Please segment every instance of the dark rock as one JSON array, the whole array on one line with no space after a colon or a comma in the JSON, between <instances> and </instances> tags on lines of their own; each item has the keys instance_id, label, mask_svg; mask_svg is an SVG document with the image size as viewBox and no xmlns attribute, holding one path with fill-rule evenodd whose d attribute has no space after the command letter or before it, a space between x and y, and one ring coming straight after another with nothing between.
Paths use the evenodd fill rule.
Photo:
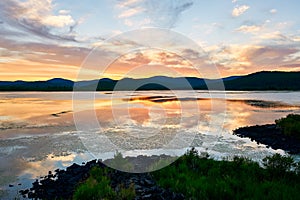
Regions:
<instances>
[{"instance_id":1,"label":"dark rock","mask_svg":"<svg viewBox=\"0 0 300 200\"><path fill-rule=\"evenodd\" d=\"M151 186L155 184L154 181L153 181L149 179L145 179L144 181L147 186Z\"/></svg>"},{"instance_id":2,"label":"dark rock","mask_svg":"<svg viewBox=\"0 0 300 200\"><path fill-rule=\"evenodd\" d=\"M9 187L14 187L14 185L10 184L9 183Z\"/></svg>"},{"instance_id":3,"label":"dark rock","mask_svg":"<svg viewBox=\"0 0 300 200\"><path fill-rule=\"evenodd\" d=\"M151 199L152 195L153 194L148 194L141 197L144 199Z\"/></svg>"},{"instance_id":4,"label":"dark rock","mask_svg":"<svg viewBox=\"0 0 300 200\"><path fill-rule=\"evenodd\" d=\"M42 179L34 181L32 188L25 190L20 193L23 195L27 195L28 198L39 199L71 199L76 188L79 183L88 178L90 169L95 166L103 168L107 168L103 163L99 161L94 160L88 162L84 165L73 164L65 170L54 170L55 174L48 172L48 176ZM111 181L111 186L115 191L119 191L122 186L128 188L132 183L135 189L136 195L136 200L142 199L184 199L184 197L182 198L182 194L178 194L171 191L167 189L162 188L157 185L152 177L149 173L129 173L123 172L116 170L110 169L108 176ZM145 160L145 156L140 156L135 158L133 157L129 157L127 158L135 163L141 163ZM160 157L158 156L151 156L148 160L155 161ZM54 180L53 177L58 177Z\"/></svg>"},{"instance_id":5,"label":"dark rock","mask_svg":"<svg viewBox=\"0 0 300 200\"><path fill-rule=\"evenodd\" d=\"M21 190L18 192L22 195L24 195L28 194L29 190L30 189L25 189L27 190Z\"/></svg>"},{"instance_id":6,"label":"dark rock","mask_svg":"<svg viewBox=\"0 0 300 200\"><path fill-rule=\"evenodd\" d=\"M29 200L30 199L35 198L35 196L33 192L29 192L28 195Z\"/></svg>"}]
</instances>

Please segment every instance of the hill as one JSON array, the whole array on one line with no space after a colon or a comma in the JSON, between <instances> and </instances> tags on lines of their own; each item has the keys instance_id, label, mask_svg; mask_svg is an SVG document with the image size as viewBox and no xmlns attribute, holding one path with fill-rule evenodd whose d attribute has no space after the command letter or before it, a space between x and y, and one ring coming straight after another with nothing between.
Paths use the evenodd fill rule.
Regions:
<instances>
[{"instance_id":1,"label":"hill","mask_svg":"<svg viewBox=\"0 0 300 200\"><path fill-rule=\"evenodd\" d=\"M222 90L224 85L226 90L300 90L300 72L282 72L276 71L272 72L268 71L263 71L243 76L233 76L220 79L206 79L194 77L175 77L158 76L147 78L138 79L126 78L119 80L113 80L108 78L104 78L99 80L91 80L74 82L66 79L56 78L46 81L35 81L31 82L23 81L16 81L12 82L8 81L0 81L0 91L73 91L73 86L76 91L95 91L97 87L97 91L128 90L188 90L192 89L201 90L208 90L207 83L210 90Z\"/></svg>"},{"instance_id":2,"label":"hill","mask_svg":"<svg viewBox=\"0 0 300 200\"><path fill-rule=\"evenodd\" d=\"M261 71L263 72L259 72L251 74L232 80L225 81L224 84L227 90L300 90L300 72L283 72L273 71L275 72Z\"/></svg>"}]
</instances>

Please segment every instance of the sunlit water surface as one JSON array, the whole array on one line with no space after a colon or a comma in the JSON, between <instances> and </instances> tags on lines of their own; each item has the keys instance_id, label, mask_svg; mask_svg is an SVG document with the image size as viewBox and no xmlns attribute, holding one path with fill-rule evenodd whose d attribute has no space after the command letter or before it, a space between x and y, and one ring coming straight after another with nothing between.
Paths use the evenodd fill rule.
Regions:
<instances>
[{"instance_id":1,"label":"sunlit water surface","mask_svg":"<svg viewBox=\"0 0 300 200\"><path fill-rule=\"evenodd\" d=\"M262 145L258 145L246 138L240 138L232 134L233 130L239 127L261 124L273 123L275 119L283 117L291 113L300 113L300 92L257 92L229 91L225 92L187 91L147 91L129 92L124 91L120 92L101 92L93 93L94 101L85 98L77 99L73 108L72 92L4 92L0 94L0 197L17 196L17 190L30 187L32 180L47 174L49 170L66 167L75 162L80 163L93 159L93 155L103 159L111 158L117 149L127 156L168 154L173 155L182 155L189 146L195 146L201 152L207 152L216 159L238 155L246 156L258 161L267 155L277 152L285 153L281 150L273 150ZM99 151L95 152L89 146L94 142L90 133L106 137L115 147L102 145ZM85 93L82 97L91 97L90 93ZM93 123L93 119L98 123L96 129ZM14 184L14 188L8 188L8 184Z\"/></svg>"}]
</instances>

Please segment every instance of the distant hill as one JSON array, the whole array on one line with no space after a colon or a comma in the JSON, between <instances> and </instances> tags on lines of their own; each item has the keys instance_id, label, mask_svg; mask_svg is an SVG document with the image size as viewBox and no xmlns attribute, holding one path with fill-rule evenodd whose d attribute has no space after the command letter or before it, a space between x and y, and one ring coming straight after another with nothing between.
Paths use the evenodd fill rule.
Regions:
<instances>
[{"instance_id":1,"label":"distant hill","mask_svg":"<svg viewBox=\"0 0 300 200\"><path fill-rule=\"evenodd\" d=\"M108 78L104 78L99 80L91 80L75 82L66 79L56 78L46 81L35 81L31 82L23 81L16 81L12 82L8 81L0 81L0 91L72 91L73 89L83 91L93 91L97 88L98 91L125 90L184 90L188 89L207 90L207 83L210 90L218 90L222 89L222 80L227 91L228 90L300 90L300 72L280 72L276 71L272 72L267 71L263 71L243 76L233 76L220 79L206 79L194 77L175 77L177 78L162 76L157 76L149 78L138 79L126 78L119 80L113 80Z\"/></svg>"},{"instance_id":2,"label":"distant hill","mask_svg":"<svg viewBox=\"0 0 300 200\"><path fill-rule=\"evenodd\" d=\"M74 82L69 80L59 78L55 78L47 81L16 81L12 82L4 81L0 81L0 91L69 91L73 90L73 86Z\"/></svg>"},{"instance_id":3,"label":"distant hill","mask_svg":"<svg viewBox=\"0 0 300 200\"><path fill-rule=\"evenodd\" d=\"M226 90L300 90L300 72L280 72L276 71L272 72L266 71L261 71L263 72L259 72L251 74L232 80L225 81L224 84L226 88Z\"/></svg>"}]
</instances>

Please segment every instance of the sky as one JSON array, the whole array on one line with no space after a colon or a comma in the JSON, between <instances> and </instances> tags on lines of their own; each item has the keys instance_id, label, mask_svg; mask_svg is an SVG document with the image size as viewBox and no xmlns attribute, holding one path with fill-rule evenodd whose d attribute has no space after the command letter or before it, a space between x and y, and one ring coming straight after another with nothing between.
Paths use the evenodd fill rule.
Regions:
<instances>
[{"instance_id":1,"label":"sky","mask_svg":"<svg viewBox=\"0 0 300 200\"><path fill-rule=\"evenodd\" d=\"M264 70L276 71L300 71L300 3L296 0L193 0L47 0L0 0L0 80L4 81L27 80L46 80L56 77L74 80L106 77L116 79L127 77L138 78L160 75L169 76L193 76L209 78L242 75ZM199 46L201 52L196 51L187 41L192 41ZM160 29L170 34L158 35ZM145 40L150 47L145 49ZM154 30L153 34L143 30ZM175 41L166 43L171 38ZM94 67L87 66L88 63Z\"/></svg>"}]
</instances>

